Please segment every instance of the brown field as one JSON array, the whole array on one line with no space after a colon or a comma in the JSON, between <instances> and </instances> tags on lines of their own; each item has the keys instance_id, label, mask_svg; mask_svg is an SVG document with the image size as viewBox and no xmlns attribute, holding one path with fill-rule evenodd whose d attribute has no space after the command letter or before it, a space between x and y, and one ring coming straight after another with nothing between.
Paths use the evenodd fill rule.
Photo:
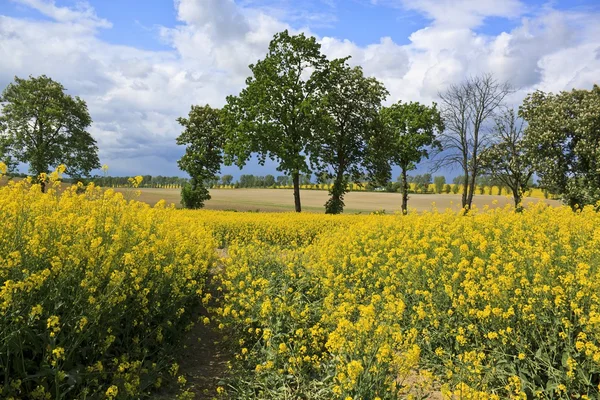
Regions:
<instances>
[{"instance_id":1,"label":"brown field","mask_svg":"<svg viewBox=\"0 0 600 400\"><path fill-rule=\"evenodd\" d=\"M213 189L209 191L213 199L206 202L206 209L223 210L275 212L294 211L293 191L289 189ZM389 213L400 211L401 197L400 193L364 192L349 192L345 198L345 213L368 213L373 211L384 210ZM460 209L460 195L448 194L433 195L413 194L409 196L409 207L417 211L430 211L436 208L441 211L450 208L457 211ZM140 200L153 205L162 199L179 207L180 199L180 189L140 189ZM324 205L328 198L327 191L317 190L301 190L302 211L324 213ZM512 204L512 198L507 196L487 195L476 195L473 200L477 208L490 207L502 207L508 204ZM560 206L560 201L526 198L525 205L541 201L553 206ZM127 191L131 192L131 189L115 189L123 192Z\"/></svg>"}]
</instances>

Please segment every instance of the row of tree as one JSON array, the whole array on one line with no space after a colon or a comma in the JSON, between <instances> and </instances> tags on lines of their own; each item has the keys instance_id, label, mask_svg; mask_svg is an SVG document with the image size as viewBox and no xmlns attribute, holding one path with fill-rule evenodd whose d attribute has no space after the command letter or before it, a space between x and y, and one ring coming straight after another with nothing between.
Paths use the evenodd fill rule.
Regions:
<instances>
[{"instance_id":1,"label":"row of tree","mask_svg":"<svg viewBox=\"0 0 600 400\"><path fill-rule=\"evenodd\" d=\"M244 89L237 96L229 96L224 107L193 106L187 117L177 119L184 128L176 142L187 149L177 164L192 177L181 192L186 207L199 208L209 196L206 186L214 181L223 163L243 167L254 153L262 164L268 158L278 162L278 170L291 178L296 211L301 211L300 190L302 176L313 174L331 180L330 197L325 206L328 213L343 212L343 198L351 183L368 179L383 186L389 181L393 165L401 168L402 208L406 213L408 196L408 173L424 158L435 155L434 169L459 166L462 171L462 206L471 208L479 177L484 174L510 188L517 208L535 173L545 190L559 195L573 208L600 202L600 87L554 94L537 91L528 95L517 111L506 108L504 101L513 91L509 84L496 81L492 75L471 77L439 94L439 105L398 102L387 107L381 106L389 93L378 79L364 76L362 68L349 66L347 58L327 60L315 38L284 32L274 35L265 58L250 66L251 74ZM28 163L31 175L40 176L61 164L66 164L68 175L74 178L88 177L92 170L100 167L96 142L87 130L92 122L84 100L66 94L62 85L45 76L16 79L0 95L0 159L12 169L19 163Z\"/></svg>"},{"instance_id":2,"label":"row of tree","mask_svg":"<svg viewBox=\"0 0 600 400\"><path fill-rule=\"evenodd\" d=\"M329 199L325 205L326 213L341 213L345 204L343 200L349 184L367 176L378 182L389 182L392 165L399 165L403 172L403 211L407 208L407 189L406 172L429 153L427 147L437 144L435 138L444 128L441 116L435 105L427 106L417 103L398 103L390 107L381 107L388 94L382 83L371 77L365 77L360 67L350 67L347 58L327 60L314 37L307 37L303 34L293 36L286 31L274 35L265 58L250 66L252 74L246 81L246 87L236 96L229 96L224 108L220 110L207 106L192 106L189 116L178 120L185 129L176 143L188 146L178 165L192 177L190 184L182 190L182 200L187 207L201 207L206 199L210 198L206 185L219 170L222 163L235 164L242 168L254 153L262 164L269 158L278 161L278 170L291 177L296 211L301 212L300 176L313 173L332 180Z\"/></svg>"},{"instance_id":3,"label":"row of tree","mask_svg":"<svg viewBox=\"0 0 600 400\"><path fill-rule=\"evenodd\" d=\"M137 187L150 188L179 187L183 186L189 182L188 178L173 176L162 176L142 175L143 179L141 184ZM99 186L108 187L125 187L130 186L130 179L134 177L122 176L105 176L95 175L89 180Z\"/></svg>"},{"instance_id":4,"label":"row of tree","mask_svg":"<svg viewBox=\"0 0 600 400\"><path fill-rule=\"evenodd\" d=\"M301 212L300 188L302 176L313 174L331 180L330 198L325 205L326 213L341 213L344 206L343 199L349 184L365 177L384 186L389 182L392 166L401 167L402 211L407 211L409 173L424 158L435 155L434 170L458 166L462 171L462 207L471 208L479 177L485 175L510 191L518 208L535 171L547 189L562 196L570 206L596 203L600 198L600 112L600 89L596 86L590 91L576 90L555 95L538 92L528 95L517 113L505 106L505 99L514 91L510 84L499 82L490 74L469 78L439 94L441 105L398 102L387 107L381 106L388 94L383 84L374 78L364 76L361 67L350 67L347 58L327 60L314 37L291 35L286 31L274 35L265 58L250 66L251 74L239 95L227 97L226 105L221 109L204 106L193 106L187 118L178 118L184 130L176 143L186 146L186 153L178 163L193 178L183 191L184 205L194 208L201 207L209 195L205 185L215 178L222 163L243 167L254 153L262 165L268 158L278 162L278 170L291 177L296 211Z\"/></svg>"}]
</instances>

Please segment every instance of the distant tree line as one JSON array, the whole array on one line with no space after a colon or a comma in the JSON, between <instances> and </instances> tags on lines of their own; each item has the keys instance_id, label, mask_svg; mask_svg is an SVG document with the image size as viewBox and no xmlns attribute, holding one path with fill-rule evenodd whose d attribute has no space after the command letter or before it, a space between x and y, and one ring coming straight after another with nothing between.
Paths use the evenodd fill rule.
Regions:
<instances>
[{"instance_id":1,"label":"distant tree line","mask_svg":"<svg viewBox=\"0 0 600 400\"><path fill-rule=\"evenodd\" d=\"M174 176L170 177L158 175L159 176L143 175L143 179L139 187L146 188L161 188L169 186L178 188L183 186L189 182L188 178ZM95 175L88 180L99 186L106 187L126 187L130 185L129 180L133 177L125 176L114 177L112 176L103 176Z\"/></svg>"}]
</instances>

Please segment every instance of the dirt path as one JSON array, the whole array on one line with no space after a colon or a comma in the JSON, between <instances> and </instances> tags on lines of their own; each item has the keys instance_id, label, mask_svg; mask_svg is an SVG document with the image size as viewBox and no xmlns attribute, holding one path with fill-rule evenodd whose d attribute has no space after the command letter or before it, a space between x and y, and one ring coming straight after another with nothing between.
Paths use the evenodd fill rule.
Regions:
<instances>
[{"instance_id":1,"label":"dirt path","mask_svg":"<svg viewBox=\"0 0 600 400\"><path fill-rule=\"evenodd\" d=\"M177 359L179 366L178 376L182 375L188 380L184 388L195 394L194 399L206 400L217 397L217 389L228 370L227 365L229 358L228 354L219 342L220 335L200 322L187 334L182 344L182 350ZM174 399L179 391L178 383L174 382L152 396L152 400L161 400Z\"/></svg>"},{"instance_id":2,"label":"dirt path","mask_svg":"<svg viewBox=\"0 0 600 400\"><path fill-rule=\"evenodd\" d=\"M192 329L186 333L181 345L181 351L176 357L179 368L178 376L183 375L187 381L183 388L195 394L194 400L205 400L217 398L217 390L228 371L228 363L231 359L231 355L221 341L222 333L214 330L211 326L207 326L202 323L202 319L206 316L206 311L199 314L198 321ZM181 390L175 381L151 397L154 400L161 400L174 399ZM214 276L222 271L223 263L218 262L214 269L210 271L211 277L207 283L208 287L214 287L210 282ZM228 256L226 249L216 249L219 258L224 258Z\"/></svg>"}]
</instances>

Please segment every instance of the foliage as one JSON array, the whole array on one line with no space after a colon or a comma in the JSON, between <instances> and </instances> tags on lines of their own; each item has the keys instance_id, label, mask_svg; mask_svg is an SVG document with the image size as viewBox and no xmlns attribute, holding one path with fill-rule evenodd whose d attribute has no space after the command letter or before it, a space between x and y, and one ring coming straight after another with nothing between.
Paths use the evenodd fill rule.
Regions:
<instances>
[{"instance_id":1,"label":"foliage","mask_svg":"<svg viewBox=\"0 0 600 400\"><path fill-rule=\"evenodd\" d=\"M257 153L261 164L265 162L267 157L279 161L278 171L282 171L292 176L296 211L301 212L299 177L301 173L311 173L305 156L308 152L308 147L313 137L316 97L318 85L318 72L324 68L326 63L325 57L320 53L320 45L313 36L307 38L304 34L290 35L287 30L275 35L269 46L268 52L265 58L250 66L253 75L246 80L246 86L238 96L229 96L225 106L228 136L226 147L227 162L234 162L240 167L244 165L252 153Z\"/></svg>"},{"instance_id":2,"label":"foliage","mask_svg":"<svg viewBox=\"0 0 600 400\"><path fill-rule=\"evenodd\" d=\"M432 181L432 176L429 172L424 174L419 174L412 177L412 182L414 186L415 191L419 191L422 193L428 193L429 191L429 186L431 185Z\"/></svg>"},{"instance_id":3,"label":"foliage","mask_svg":"<svg viewBox=\"0 0 600 400\"><path fill-rule=\"evenodd\" d=\"M186 183L181 190L181 203L185 208L192 209L199 209L204 207L204 202L210 199L211 197L208 190L205 186L200 184L193 178L190 183Z\"/></svg>"},{"instance_id":4,"label":"foliage","mask_svg":"<svg viewBox=\"0 0 600 400\"><path fill-rule=\"evenodd\" d=\"M15 77L15 81L7 86L0 97L2 105L2 116L0 116L0 156L8 157L9 165L19 162L28 163L32 175L48 174L51 168L55 168L60 164L65 165L67 174L73 177L88 176L91 170L100 167L96 142L86 130L92 123L86 104L81 98L67 95L63 86L44 75L25 79Z\"/></svg>"},{"instance_id":5,"label":"foliage","mask_svg":"<svg viewBox=\"0 0 600 400\"><path fill-rule=\"evenodd\" d=\"M178 117L177 121L185 128L177 139L177 144L186 146L185 154L178 162L179 168L191 175L191 181L182 188L182 204L187 208L202 208L205 201L211 199L206 186L208 182L215 179L220 170L223 158L224 137L221 120L221 111L208 106L192 106L188 118Z\"/></svg>"},{"instance_id":6,"label":"foliage","mask_svg":"<svg viewBox=\"0 0 600 400\"><path fill-rule=\"evenodd\" d=\"M350 182L358 182L365 172L364 168L368 146L373 135L379 134L376 124L381 103L387 97L387 91L377 79L364 76L362 68L349 66L346 59L337 59L330 62L320 81L321 87L320 103L317 108L320 115L318 134L311 142L310 151L312 160L317 167L321 180L325 172L327 178L333 178L333 184L329 192L330 198L325 205L326 213L335 214L343 212L344 203L343 198Z\"/></svg>"},{"instance_id":7,"label":"foliage","mask_svg":"<svg viewBox=\"0 0 600 400\"><path fill-rule=\"evenodd\" d=\"M221 176L221 183L224 185L231 185L233 182L233 176L229 174L224 174L226 175Z\"/></svg>"},{"instance_id":8,"label":"foliage","mask_svg":"<svg viewBox=\"0 0 600 400\"><path fill-rule=\"evenodd\" d=\"M481 153L481 162L482 170L487 171L494 182L490 182L490 192L493 183L499 183L508 187L512 191L515 208L519 210L523 195L527 189L534 172L532 162L533 157L527 149L523 140L523 124L518 122L514 110L510 109L495 118L495 125L492 136L493 143Z\"/></svg>"},{"instance_id":9,"label":"foliage","mask_svg":"<svg viewBox=\"0 0 600 400\"><path fill-rule=\"evenodd\" d=\"M173 176L168 177L160 175L156 176L148 175L143 175L143 180L139 187L150 188L178 188L189 182L188 178ZM96 185L108 188L128 187L130 179L135 177L129 176L109 176L111 175L99 176L97 175L88 180ZM78 183L77 182L67 178L63 180L66 182ZM104 167L108 172L108 167L104 165Z\"/></svg>"},{"instance_id":10,"label":"foliage","mask_svg":"<svg viewBox=\"0 0 600 400\"><path fill-rule=\"evenodd\" d=\"M434 181L435 189L436 193L440 194L442 193L444 189L444 185L446 184L446 180L445 176L436 176L434 177Z\"/></svg>"},{"instance_id":11,"label":"foliage","mask_svg":"<svg viewBox=\"0 0 600 400\"><path fill-rule=\"evenodd\" d=\"M533 162L542 184L553 193L561 194L567 204L573 207L597 203L600 199L600 87L595 85L592 90L576 90L554 94L537 91L527 96L519 112L521 117L525 119L529 124L525 132L525 139L533 157Z\"/></svg>"},{"instance_id":12,"label":"foliage","mask_svg":"<svg viewBox=\"0 0 600 400\"><path fill-rule=\"evenodd\" d=\"M402 186L402 212L407 214L408 190L407 172L414 169L423 158L427 158L432 147L440 147L437 137L445 128L435 102L431 107L415 102L405 103L399 102L389 107L384 107L381 111L381 116L384 134L384 142L378 144L381 148L380 157L386 161L379 165L387 165L388 170L392 165L397 165L401 168Z\"/></svg>"},{"instance_id":13,"label":"foliage","mask_svg":"<svg viewBox=\"0 0 600 400\"><path fill-rule=\"evenodd\" d=\"M36 399L107 398L139 398L160 382L171 367L173 345L189 324L193 309L197 307L203 295L206 273L215 261L215 242L210 232L199 226L186 225L177 218L176 211L160 205L154 208L140 202L128 201L111 189L104 191L90 184L79 195L80 184L58 192L57 172L51 174L48 193L41 193L39 184L33 185L27 179L0 187L0 319L0 397Z\"/></svg>"}]
</instances>

